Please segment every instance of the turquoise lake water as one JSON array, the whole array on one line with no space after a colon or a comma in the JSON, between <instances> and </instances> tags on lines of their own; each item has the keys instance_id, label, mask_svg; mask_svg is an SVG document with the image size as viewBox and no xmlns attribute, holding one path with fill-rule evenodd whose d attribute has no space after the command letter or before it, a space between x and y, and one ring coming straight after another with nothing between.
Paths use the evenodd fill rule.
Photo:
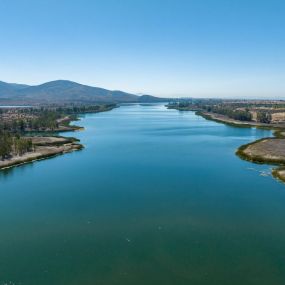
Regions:
<instances>
[{"instance_id":1,"label":"turquoise lake water","mask_svg":"<svg viewBox=\"0 0 285 285\"><path fill-rule=\"evenodd\" d=\"M194 285L285 285L285 185L270 177L270 166L253 164L241 160L234 154L238 146L262 137L271 136L271 132L252 128L236 128L203 119L192 112L179 112L175 110L168 110L162 105L128 105L103 113L86 115L76 124L86 127L85 131L66 134L78 137L85 146L84 150L0 172L0 284L33 285L155 285L159 284Z\"/></svg>"}]
</instances>

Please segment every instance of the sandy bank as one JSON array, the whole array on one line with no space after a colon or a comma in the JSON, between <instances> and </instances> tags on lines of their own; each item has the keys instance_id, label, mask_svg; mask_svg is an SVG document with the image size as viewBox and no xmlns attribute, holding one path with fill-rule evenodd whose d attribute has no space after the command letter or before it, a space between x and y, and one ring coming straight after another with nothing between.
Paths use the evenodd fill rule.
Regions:
<instances>
[{"instance_id":1,"label":"sandy bank","mask_svg":"<svg viewBox=\"0 0 285 285\"><path fill-rule=\"evenodd\" d=\"M31 137L34 145L34 151L26 153L21 156L13 156L9 158L4 160L0 160L0 169L2 169L20 165L34 161L55 156L74 151L82 149L83 147L82 145L74 141L74 139L58 137Z\"/></svg>"}]
</instances>

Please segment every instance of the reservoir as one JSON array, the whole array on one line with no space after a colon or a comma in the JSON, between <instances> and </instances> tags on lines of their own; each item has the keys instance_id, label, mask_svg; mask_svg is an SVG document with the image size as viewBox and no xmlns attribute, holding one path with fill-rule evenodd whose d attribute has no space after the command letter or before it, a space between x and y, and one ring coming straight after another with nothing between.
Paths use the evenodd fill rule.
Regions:
<instances>
[{"instance_id":1,"label":"reservoir","mask_svg":"<svg viewBox=\"0 0 285 285\"><path fill-rule=\"evenodd\" d=\"M238 128L206 120L192 112L182 112L166 109L163 104L129 104L108 112L83 115L77 124L84 127L85 131L63 134L78 137L85 146L84 150L0 172L0 284L23 285L167 285L285 285L285 185L271 177L269 165L258 165L240 160L234 153L239 146L263 137L272 136L271 131L252 128Z\"/></svg>"}]
</instances>

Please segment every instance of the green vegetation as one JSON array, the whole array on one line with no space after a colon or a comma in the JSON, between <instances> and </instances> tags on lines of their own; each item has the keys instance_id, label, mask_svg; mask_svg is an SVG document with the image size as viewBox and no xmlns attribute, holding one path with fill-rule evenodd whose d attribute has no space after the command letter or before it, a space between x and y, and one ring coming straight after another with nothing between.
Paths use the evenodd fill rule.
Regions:
<instances>
[{"instance_id":1,"label":"green vegetation","mask_svg":"<svg viewBox=\"0 0 285 285\"><path fill-rule=\"evenodd\" d=\"M218 114L237 121L248 122L254 122L264 124L268 124L279 123L283 120L285 125L284 115L285 113L285 106L284 101L280 100L280 101L246 100L232 100L210 99L184 99L176 101L170 103L166 106L170 109L175 109L183 111L187 110L190 111L198 111L202 114L209 113Z\"/></svg>"},{"instance_id":2,"label":"green vegetation","mask_svg":"<svg viewBox=\"0 0 285 285\"><path fill-rule=\"evenodd\" d=\"M196 114L210 120L221 122L238 127L250 127L255 126L259 128L263 128L275 130L274 134L275 138L267 138L261 139L240 147L236 152L239 157L245 160L260 164L272 164L279 165L279 168L274 169L272 172L273 176L285 182L285 160L283 151L284 147L285 129L285 122L284 118L285 110L285 106L284 101L271 101L253 100L249 101L243 100L236 100L188 99L184 99L176 102L172 102L166 106L170 109L175 109L183 111L196 111Z\"/></svg>"},{"instance_id":3,"label":"green vegetation","mask_svg":"<svg viewBox=\"0 0 285 285\"><path fill-rule=\"evenodd\" d=\"M10 133L6 131L1 131L0 134L0 156L2 160L12 155L22 155L25 153L33 150L33 146L32 141L31 139L23 138L18 135L14 136Z\"/></svg>"},{"instance_id":4,"label":"green vegetation","mask_svg":"<svg viewBox=\"0 0 285 285\"><path fill-rule=\"evenodd\" d=\"M248 109L243 110L241 109L233 109L232 107L224 106L216 106L210 107L212 106L207 106L206 108L207 112L211 112L223 115L236 120L243 121L251 121L252 119L252 115L249 111Z\"/></svg>"},{"instance_id":5,"label":"green vegetation","mask_svg":"<svg viewBox=\"0 0 285 285\"><path fill-rule=\"evenodd\" d=\"M1 119L0 126L0 130L7 131L14 133L22 133L32 131L54 131L59 130L60 126L67 126L71 120L76 120L78 114L85 113L94 113L111 110L117 106L113 104L105 104L103 105L88 105L86 106L82 105L56 106L39 107L31 108L2 109L0 109L0 115Z\"/></svg>"},{"instance_id":6,"label":"green vegetation","mask_svg":"<svg viewBox=\"0 0 285 285\"><path fill-rule=\"evenodd\" d=\"M273 177L274 177L279 180L285 183L285 176L284 178L285 167L283 166L281 166L281 167L273 169L272 172Z\"/></svg>"},{"instance_id":7,"label":"green vegetation","mask_svg":"<svg viewBox=\"0 0 285 285\"><path fill-rule=\"evenodd\" d=\"M169 109L188 110L198 110L206 112L210 112L223 115L236 120L245 121L251 121L252 119L252 115L249 110L248 108L237 108L237 106L230 104L225 104L220 100L197 100L191 99L193 100L179 102L170 104L168 106Z\"/></svg>"},{"instance_id":8,"label":"green vegetation","mask_svg":"<svg viewBox=\"0 0 285 285\"><path fill-rule=\"evenodd\" d=\"M13 140L12 136L9 133L5 132L1 131L3 132L0 132L0 156L3 160L4 159L8 156L9 156L12 150Z\"/></svg>"},{"instance_id":9,"label":"green vegetation","mask_svg":"<svg viewBox=\"0 0 285 285\"><path fill-rule=\"evenodd\" d=\"M17 155L21 156L26 153L35 150L31 139L25 137L26 134L32 132L38 132L63 131L67 130L69 131L79 128L74 126L69 126L70 121L77 119L78 114L85 113L93 113L107 111L112 109L117 106L113 104L106 104L102 105L86 105L50 106L27 108L14 108L0 109L0 158L3 160ZM75 140L73 138L71 142L72 144Z\"/></svg>"},{"instance_id":10,"label":"green vegetation","mask_svg":"<svg viewBox=\"0 0 285 285\"><path fill-rule=\"evenodd\" d=\"M257 111L257 121L261 123L265 123L267 124L271 123L272 117L270 113L268 112L263 111L259 111L258 113Z\"/></svg>"}]
</instances>

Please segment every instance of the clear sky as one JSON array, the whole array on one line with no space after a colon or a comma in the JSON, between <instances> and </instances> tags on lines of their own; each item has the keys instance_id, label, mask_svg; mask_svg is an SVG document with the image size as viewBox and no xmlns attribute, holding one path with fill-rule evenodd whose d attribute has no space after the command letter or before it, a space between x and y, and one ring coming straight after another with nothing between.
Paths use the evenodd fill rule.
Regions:
<instances>
[{"instance_id":1,"label":"clear sky","mask_svg":"<svg viewBox=\"0 0 285 285\"><path fill-rule=\"evenodd\" d=\"M144 93L162 96L227 97L256 97L285 98L285 0L102 0L0 0L0 80L10 82L37 84L56 79L67 79L90 85L139 93Z\"/></svg>"}]
</instances>

